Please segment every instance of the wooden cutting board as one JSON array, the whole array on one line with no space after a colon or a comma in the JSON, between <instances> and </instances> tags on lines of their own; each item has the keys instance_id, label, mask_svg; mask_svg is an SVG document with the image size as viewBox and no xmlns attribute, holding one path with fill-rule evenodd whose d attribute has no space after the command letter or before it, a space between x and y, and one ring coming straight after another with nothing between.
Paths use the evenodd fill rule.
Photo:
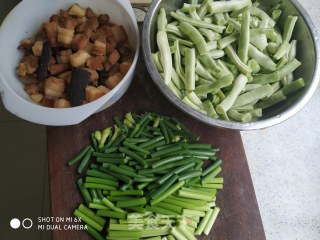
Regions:
<instances>
[{"instance_id":1,"label":"wooden cutting board","mask_svg":"<svg viewBox=\"0 0 320 240\"><path fill-rule=\"evenodd\" d=\"M219 129L205 125L191 118L176 108L162 95L153 82L147 71L142 57L140 57L133 83L123 97L114 105L108 109L92 116L80 124L73 126L47 128L51 208L52 217L70 217L82 199L74 182L80 177L76 172L76 166L68 167L66 162L84 147L90 143L89 134L93 131L103 129L111 125L113 116L122 116L128 111L139 113L150 111L177 117L194 133L200 136L202 142L218 146L221 150L218 155L223 161L223 176L225 181L223 190L218 193L217 205L221 208L221 212L209 236L198 239L233 240L264 240L265 236L254 190L240 134L238 131ZM55 230L51 233L54 240L92 239L83 231L68 231Z\"/></svg>"}]
</instances>

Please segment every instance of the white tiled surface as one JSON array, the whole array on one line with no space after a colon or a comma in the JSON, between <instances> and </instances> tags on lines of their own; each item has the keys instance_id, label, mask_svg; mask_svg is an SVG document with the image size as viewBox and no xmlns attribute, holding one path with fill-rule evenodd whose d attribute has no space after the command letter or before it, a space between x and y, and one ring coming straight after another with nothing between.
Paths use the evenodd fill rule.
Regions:
<instances>
[{"instance_id":1,"label":"white tiled surface","mask_svg":"<svg viewBox=\"0 0 320 240\"><path fill-rule=\"evenodd\" d=\"M320 85L314 96L304 109L286 122L270 128L258 131L242 132L242 136L259 206L266 234L268 240L320 240L320 113ZM320 34L320 0L299 0L311 17L317 29Z\"/></svg>"}]
</instances>

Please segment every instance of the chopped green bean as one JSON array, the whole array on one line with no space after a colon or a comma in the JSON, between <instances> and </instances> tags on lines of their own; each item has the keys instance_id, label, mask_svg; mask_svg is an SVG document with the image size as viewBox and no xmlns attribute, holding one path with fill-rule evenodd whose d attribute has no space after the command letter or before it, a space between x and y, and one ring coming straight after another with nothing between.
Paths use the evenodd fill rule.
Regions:
<instances>
[{"instance_id":1,"label":"chopped green bean","mask_svg":"<svg viewBox=\"0 0 320 240\"><path fill-rule=\"evenodd\" d=\"M119 151L135 159L138 163L144 167L147 166L147 162L141 157L136 153L131 151L130 150L126 148L121 147L120 146Z\"/></svg>"},{"instance_id":2,"label":"chopped green bean","mask_svg":"<svg viewBox=\"0 0 320 240\"><path fill-rule=\"evenodd\" d=\"M179 175L179 181L186 181L186 180L200 176L201 176L202 172L198 170L199 171L196 171L188 173L184 173Z\"/></svg>"},{"instance_id":3,"label":"chopped green bean","mask_svg":"<svg viewBox=\"0 0 320 240\"><path fill-rule=\"evenodd\" d=\"M248 54L250 35L250 14L249 10L245 10L247 11L242 12L242 19L240 32L239 39L238 54L239 58L243 63L247 63L248 59Z\"/></svg>"},{"instance_id":4,"label":"chopped green bean","mask_svg":"<svg viewBox=\"0 0 320 240\"><path fill-rule=\"evenodd\" d=\"M172 216L176 215L176 212L169 210L168 209L157 206L150 205L152 206L147 205L146 208L149 212L150 211L161 214Z\"/></svg>"},{"instance_id":5,"label":"chopped green bean","mask_svg":"<svg viewBox=\"0 0 320 240\"><path fill-rule=\"evenodd\" d=\"M211 101L209 100L205 100L203 103L204 106L206 111L207 111L208 116L215 118L218 118L218 115L214 108L214 107Z\"/></svg>"},{"instance_id":6,"label":"chopped green bean","mask_svg":"<svg viewBox=\"0 0 320 240\"><path fill-rule=\"evenodd\" d=\"M249 6L253 5L252 4L251 0L236 0L234 1L216 1L210 4L210 13L212 14L219 13L230 12L245 8L245 7Z\"/></svg>"},{"instance_id":7,"label":"chopped green bean","mask_svg":"<svg viewBox=\"0 0 320 240\"><path fill-rule=\"evenodd\" d=\"M208 8L209 4L214 0L204 0L199 7L198 6L197 12L200 18L202 18L206 15L208 11Z\"/></svg>"},{"instance_id":8,"label":"chopped green bean","mask_svg":"<svg viewBox=\"0 0 320 240\"><path fill-rule=\"evenodd\" d=\"M209 233L216 219L219 212L220 212L220 208L216 207L213 210L213 211L210 216L206 225L203 231L204 234L209 235Z\"/></svg>"},{"instance_id":9,"label":"chopped green bean","mask_svg":"<svg viewBox=\"0 0 320 240\"><path fill-rule=\"evenodd\" d=\"M221 39L221 35L220 34L213 31L209 29L205 28L199 28L198 30L204 37L208 39L208 41L216 41L220 39ZM190 47L192 47L191 45Z\"/></svg>"},{"instance_id":10,"label":"chopped green bean","mask_svg":"<svg viewBox=\"0 0 320 240\"><path fill-rule=\"evenodd\" d=\"M114 191L110 191L110 195L113 196L132 196L130 195L137 196L142 196L144 192L142 191L144 190L128 190L124 191L112 190Z\"/></svg>"},{"instance_id":11,"label":"chopped green bean","mask_svg":"<svg viewBox=\"0 0 320 240\"><path fill-rule=\"evenodd\" d=\"M107 174L96 169L89 169L87 172L87 176L90 176L100 178L108 179L114 181L115 181L118 179L114 177Z\"/></svg>"},{"instance_id":12,"label":"chopped green bean","mask_svg":"<svg viewBox=\"0 0 320 240\"><path fill-rule=\"evenodd\" d=\"M232 34L230 35L229 35L219 40L218 41L219 49L223 49L227 46L235 42L239 37L239 35L237 34Z\"/></svg>"},{"instance_id":13,"label":"chopped green bean","mask_svg":"<svg viewBox=\"0 0 320 240\"><path fill-rule=\"evenodd\" d=\"M94 150L91 146L88 151L85 154L80 164L77 169L77 171L80 175L82 173L84 169L88 164L92 153L93 153Z\"/></svg>"},{"instance_id":14,"label":"chopped green bean","mask_svg":"<svg viewBox=\"0 0 320 240\"><path fill-rule=\"evenodd\" d=\"M291 48L291 46L288 42L284 41L283 42L278 48L277 51L273 56L274 59L279 60L284 56L288 54Z\"/></svg>"},{"instance_id":15,"label":"chopped green bean","mask_svg":"<svg viewBox=\"0 0 320 240\"><path fill-rule=\"evenodd\" d=\"M220 166L216 168L213 171L208 174L203 178L202 177L201 183L202 185L208 183L210 180L211 179L217 176L222 170Z\"/></svg>"},{"instance_id":16,"label":"chopped green bean","mask_svg":"<svg viewBox=\"0 0 320 240\"><path fill-rule=\"evenodd\" d=\"M170 147L169 147L153 153L151 153L151 157L158 157L168 153L182 149L183 147L179 145L174 145Z\"/></svg>"},{"instance_id":17,"label":"chopped green bean","mask_svg":"<svg viewBox=\"0 0 320 240\"><path fill-rule=\"evenodd\" d=\"M196 46L198 51L199 51L200 55L202 55L208 52L207 47L205 40L197 29L189 23L187 22L182 22L179 26L180 30L189 37Z\"/></svg>"},{"instance_id":18,"label":"chopped green bean","mask_svg":"<svg viewBox=\"0 0 320 240\"><path fill-rule=\"evenodd\" d=\"M106 148L102 151L107 154L109 153L113 153L117 151L119 149L116 147L111 147L113 148L109 147L111 148Z\"/></svg>"},{"instance_id":19,"label":"chopped green bean","mask_svg":"<svg viewBox=\"0 0 320 240\"><path fill-rule=\"evenodd\" d=\"M120 224L110 223L109 226L109 230L126 231L133 230L134 228L138 229L139 228L143 228L143 224L141 224L135 223L138 225L132 224Z\"/></svg>"},{"instance_id":20,"label":"chopped green bean","mask_svg":"<svg viewBox=\"0 0 320 240\"><path fill-rule=\"evenodd\" d=\"M186 49L185 53L185 57L186 65L188 66L185 70L185 86L186 90L194 90L195 88L195 72L196 58L195 49L193 48L189 49Z\"/></svg>"},{"instance_id":21,"label":"chopped green bean","mask_svg":"<svg viewBox=\"0 0 320 240\"><path fill-rule=\"evenodd\" d=\"M227 111L232 107L236 100L236 99L245 87L246 83L247 83L248 79L247 77L241 74L235 79L235 80L233 84L232 89L223 101L216 107L216 111L221 114L226 114Z\"/></svg>"},{"instance_id":22,"label":"chopped green bean","mask_svg":"<svg viewBox=\"0 0 320 240\"><path fill-rule=\"evenodd\" d=\"M212 50L207 53L214 59L218 59L221 58L225 56L225 52L222 50Z\"/></svg>"},{"instance_id":23,"label":"chopped green bean","mask_svg":"<svg viewBox=\"0 0 320 240\"><path fill-rule=\"evenodd\" d=\"M87 216L100 225L103 226L105 225L106 221L105 219L95 214L95 212L94 212L90 209L84 205L82 204L80 204L78 208L78 210Z\"/></svg>"},{"instance_id":24,"label":"chopped green bean","mask_svg":"<svg viewBox=\"0 0 320 240\"><path fill-rule=\"evenodd\" d=\"M109 208L105 206L98 203L89 203L89 208L99 210L109 210Z\"/></svg>"},{"instance_id":25,"label":"chopped green bean","mask_svg":"<svg viewBox=\"0 0 320 240\"><path fill-rule=\"evenodd\" d=\"M205 215L202 219L200 223L196 229L195 234L197 235L201 235L204 229L208 222L211 215L212 215L213 209L209 209L211 210L207 211Z\"/></svg>"},{"instance_id":26,"label":"chopped green bean","mask_svg":"<svg viewBox=\"0 0 320 240\"><path fill-rule=\"evenodd\" d=\"M98 141L95 136L95 134L93 131L90 136L90 139L92 144L95 151L99 151L98 142Z\"/></svg>"},{"instance_id":27,"label":"chopped green bean","mask_svg":"<svg viewBox=\"0 0 320 240\"><path fill-rule=\"evenodd\" d=\"M82 221L88 224L95 229L99 231L102 231L103 227L103 226L96 222L92 219L80 211L81 210L76 209L74 212L74 215L77 217L81 218Z\"/></svg>"},{"instance_id":28,"label":"chopped green bean","mask_svg":"<svg viewBox=\"0 0 320 240\"><path fill-rule=\"evenodd\" d=\"M112 180L101 178L99 178L87 176L85 179L85 182L92 183L98 183L107 185L116 187L118 186L118 182Z\"/></svg>"},{"instance_id":29,"label":"chopped green bean","mask_svg":"<svg viewBox=\"0 0 320 240\"><path fill-rule=\"evenodd\" d=\"M170 227L164 226L166 227L162 227L157 229L149 228L151 229L143 229L142 232L142 237L148 237L157 236L168 235L170 232Z\"/></svg>"},{"instance_id":30,"label":"chopped green bean","mask_svg":"<svg viewBox=\"0 0 320 240\"><path fill-rule=\"evenodd\" d=\"M183 233L179 231L176 227L172 227L170 233L178 240L188 240L184 235Z\"/></svg>"},{"instance_id":31,"label":"chopped green bean","mask_svg":"<svg viewBox=\"0 0 320 240\"><path fill-rule=\"evenodd\" d=\"M287 99L287 98L283 93L282 91L279 91L273 94L267 99L262 101L255 105L258 108L264 109L276 104Z\"/></svg>"},{"instance_id":32,"label":"chopped green bean","mask_svg":"<svg viewBox=\"0 0 320 240\"><path fill-rule=\"evenodd\" d=\"M177 201L178 203L181 202L185 202L195 205L200 205L198 206L206 205L207 202L204 200L200 200L185 198L183 197L173 196L174 195L170 196L167 198ZM192 209L194 209L193 207Z\"/></svg>"},{"instance_id":33,"label":"chopped green bean","mask_svg":"<svg viewBox=\"0 0 320 240\"><path fill-rule=\"evenodd\" d=\"M159 13L157 21L157 26L159 31L165 31L167 25L167 21L165 9L163 8L162 7L159 11Z\"/></svg>"},{"instance_id":34,"label":"chopped green bean","mask_svg":"<svg viewBox=\"0 0 320 240\"><path fill-rule=\"evenodd\" d=\"M176 182L178 178L178 175L174 174L171 177L163 183L161 187L156 190L156 191L151 194L151 198L153 199L158 197L162 194Z\"/></svg>"},{"instance_id":35,"label":"chopped green bean","mask_svg":"<svg viewBox=\"0 0 320 240\"><path fill-rule=\"evenodd\" d=\"M150 151L153 150L158 147L163 146L166 144L165 140L161 140L159 141L154 143L146 147L145 148L145 149Z\"/></svg>"},{"instance_id":36,"label":"chopped green bean","mask_svg":"<svg viewBox=\"0 0 320 240\"><path fill-rule=\"evenodd\" d=\"M169 210L173 212L175 212L175 213L180 215L182 212L182 207L177 206L169 203L160 202L155 205L158 207L159 207Z\"/></svg>"},{"instance_id":37,"label":"chopped green bean","mask_svg":"<svg viewBox=\"0 0 320 240\"><path fill-rule=\"evenodd\" d=\"M168 25L167 24L166 31L168 33L173 34L176 36L174 37L179 37L183 39L186 36L180 31L178 26ZM169 37L168 39L170 40Z\"/></svg>"},{"instance_id":38,"label":"chopped green bean","mask_svg":"<svg viewBox=\"0 0 320 240\"><path fill-rule=\"evenodd\" d=\"M232 119L239 122L247 122L251 121L252 117L253 116L249 113L241 113L238 111L234 109L230 109L227 113L230 119Z\"/></svg>"},{"instance_id":39,"label":"chopped green bean","mask_svg":"<svg viewBox=\"0 0 320 240\"><path fill-rule=\"evenodd\" d=\"M296 16L288 16L285 23L283 34L283 40L284 42L288 42L292 39L291 38L293 31L295 25L298 19L298 17Z\"/></svg>"},{"instance_id":40,"label":"chopped green bean","mask_svg":"<svg viewBox=\"0 0 320 240\"><path fill-rule=\"evenodd\" d=\"M142 148L135 145L135 144L129 142L129 141L125 141L124 140L123 145L130 148L134 150L142 153L145 154L149 155L150 153L150 152Z\"/></svg>"},{"instance_id":41,"label":"chopped green bean","mask_svg":"<svg viewBox=\"0 0 320 240\"><path fill-rule=\"evenodd\" d=\"M131 126L115 138L113 143L109 144L113 136L118 135L114 129L108 129L110 133L101 149L92 153L97 160L90 165L84 184L81 177L77 182L84 197L88 207L81 204L75 212L76 216L83 216L83 221L91 227L89 234L98 238L137 239L142 238L146 239L170 235L171 226L178 226L178 232L184 227L187 232L182 234L188 239L192 238L201 216L215 206L215 198L217 189L222 189L222 181L215 177L221 170L220 166L207 170L208 175L202 176L203 159L210 159L216 162L214 155L219 149L208 144L198 143L199 137L195 136L180 122L176 118L163 116L151 113L140 115L132 113L126 115L126 124ZM159 230L148 231L145 227L151 220L159 226ZM186 92L192 101L199 105L203 104L193 92ZM170 141L165 144L165 136L164 126ZM188 215L188 226L184 221L182 215ZM140 227L139 231L131 228L134 224ZM191 195L193 198L180 197L176 195ZM133 231L138 238L127 235ZM102 230L106 227L107 232L102 235ZM116 128L122 124L119 119ZM118 147L111 146L115 141ZM143 134L153 136L146 138ZM134 217L136 213L138 217Z\"/></svg>"},{"instance_id":42,"label":"chopped green bean","mask_svg":"<svg viewBox=\"0 0 320 240\"><path fill-rule=\"evenodd\" d=\"M217 81L216 80L206 68L204 68L204 66L199 62L201 61L197 61L196 66L196 70L195 68L196 74L197 74L206 80L210 81L211 82Z\"/></svg>"},{"instance_id":43,"label":"chopped green bean","mask_svg":"<svg viewBox=\"0 0 320 240\"><path fill-rule=\"evenodd\" d=\"M272 19L276 22L278 22L279 18L280 19L282 12L283 11L279 9L275 9L277 10L272 11L271 15Z\"/></svg>"},{"instance_id":44,"label":"chopped green bean","mask_svg":"<svg viewBox=\"0 0 320 240\"><path fill-rule=\"evenodd\" d=\"M268 74L259 74L254 76L253 79L252 83L262 84L264 85L270 83L276 82L280 80L281 79L280 72L278 71L273 72Z\"/></svg>"},{"instance_id":45,"label":"chopped green bean","mask_svg":"<svg viewBox=\"0 0 320 240\"><path fill-rule=\"evenodd\" d=\"M288 95L297 91L305 86L305 83L303 79L301 78L298 79L287 85L282 88L281 90L283 93L283 94L287 96Z\"/></svg>"},{"instance_id":46,"label":"chopped green bean","mask_svg":"<svg viewBox=\"0 0 320 240\"><path fill-rule=\"evenodd\" d=\"M164 31L158 31L157 36L157 42L161 56L161 62L163 67L164 73L164 81L167 86L171 81L172 64L172 60L171 55L170 48L166 32Z\"/></svg>"},{"instance_id":47,"label":"chopped green bean","mask_svg":"<svg viewBox=\"0 0 320 240\"><path fill-rule=\"evenodd\" d=\"M213 15L213 17L215 21L218 25L226 25L227 23L227 22L223 14L224 13L217 13ZM228 26L226 29L226 33L228 30Z\"/></svg>"},{"instance_id":48,"label":"chopped green bean","mask_svg":"<svg viewBox=\"0 0 320 240\"><path fill-rule=\"evenodd\" d=\"M97 210L97 215L104 217L107 217L121 219L125 219L127 214L122 212L111 211L107 210Z\"/></svg>"},{"instance_id":49,"label":"chopped green bean","mask_svg":"<svg viewBox=\"0 0 320 240\"><path fill-rule=\"evenodd\" d=\"M87 188L99 189L106 190L115 190L116 188L116 187L103 184L97 183L84 183L84 187Z\"/></svg>"},{"instance_id":50,"label":"chopped green bean","mask_svg":"<svg viewBox=\"0 0 320 240\"><path fill-rule=\"evenodd\" d=\"M152 59L159 73L162 73L163 72L163 68L159 58L159 54L157 53L152 53Z\"/></svg>"},{"instance_id":51,"label":"chopped green bean","mask_svg":"<svg viewBox=\"0 0 320 240\"><path fill-rule=\"evenodd\" d=\"M275 23L276 24L275 22L267 13L260 9L256 7L252 7L251 9L250 7L250 13L252 16L256 16L263 21L264 20L266 20L267 21L269 26L274 27Z\"/></svg>"},{"instance_id":52,"label":"chopped green bean","mask_svg":"<svg viewBox=\"0 0 320 240\"><path fill-rule=\"evenodd\" d=\"M219 160L215 162L210 165L210 166L203 170L202 175L202 176L206 176L207 175L212 171L214 170L221 165L222 161L220 160Z\"/></svg>"},{"instance_id":53,"label":"chopped green bean","mask_svg":"<svg viewBox=\"0 0 320 240\"><path fill-rule=\"evenodd\" d=\"M176 19L180 21L180 23L187 23L196 27L205 28L211 29L212 30L218 33L222 33L225 28L225 26L221 26L208 23L205 22L201 20L196 20L186 16L180 15L174 12L171 12L171 16Z\"/></svg>"},{"instance_id":54,"label":"chopped green bean","mask_svg":"<svg viewBox=\"0 0 320 240\"><path fill-rule=\"evenodd\" d=\"M106 206L112 210L119 213L122 213L127 214L125 213L127 212L122 209L117 207L110 201L106 198L102 198L104 199L101 199L101 202Z\"/></svg>"},{"instance_id":55,"label":"chopped green bean","mask_svg":"<svg viewBox=\"0 0 320 240\"><path fill-rule=\"evenodd\" d=\"M291 60L295 58L296 57L297 49L297 42L299 41L295 40L292 40L291 42L291 46L290 50L288 54L288 59Z\"/></svg>"},{"instance_id":56,"label":"chopped green bean","mask_svg":"<svg viewBox=\"0 0 320 240\"><path fill-rule=\"evenodd\" d=\"M86 224L85 226L87 227L85 228L88 233L97 240L105 240L105 238L94 228L90 225Z\"/></svg>"},{"instance_id":57,"label":"chopped green bean","mask_svg":"<svg viewBox=\"0 0 320 240\"><path fill-rule=\"evenodd\" d=\"M243 94L237 97L235 102L232 107L233 108L239 107L250 103L263 98L271 94L272 94L273 90L269 83L258 88Z\"/></svg>"},{"instance_id":58,"label":"chopped green bean","mask_svg":"<svg viewBox=\"0 0 320 240\"><path fill-rule=\"evenodd\" d=\"M135 198L135 196L127 196L122 195L118 196L108 196L108 200L112 202L119 201L127 200L131 200Z\"/></svg>"},{"instance_id":59,"label":"chopped green bean","mask_svg":"<svg viewBox=\"0 0 320 240\"><path fill-rule=\"evenodd\" d=\"M247 77L251 76L251 74L252 70L245 64L242 62L234 50L231 45L229 45L225 47L225 51L227 55L230 59L233 64L235 64L239 71Z\"/></svg>"},{"instance_id":60,"label":"chopped green bean","mask_svg":"<svg viewBox=\"0 0 320 240\"><path fill-rule=\"evenodd\" d=\"M163 200L174 193L175 192L185 184L185 181L181 181L173 185L168 189L160 196L151 200L150 203L152 206L155 205Z\"/></svg>"},{"instance_id":61,"label":"chopped green bean","mask_svg":"<svg viewBox=\"0 0 320 240\"><path fill-rule=\"evenodd\" d=\"M197 20L201 20L200 16L198 15L196 7L192 5L189 9L189 13L191 17L192 18Z\"/></svg>"},{"instance_id":62,"label":"chopped green bean","mask_svg":"<svg viewBox=\"0 0 320 240\"><path fill-rule=\"evenodd\" d=\"M240 32L241 26L241 24L237 21L230 17L228 13L224 13L224 16L228 23L232 23L234 27L234 29L238 32Z\"/></svg>"},{"instance_id":63,"label":"chopped green bean","mask_svg":"<svg viewBox=\"0 0 320 240\"><path fill-rule=\"evenodd\" d=\"M194 92L199 95L201 95L205 94L210 93L214 94L218 92L220 89L230 85L232 83L233 79L233 77L229 75L227 75L217 81L213 82L212 84L204 85L196 87Z\"/></svg>"},{"instance_id":64,"label":"chopped green bean","mask_svg":"<svg viewBox=\"0 0 320 240\"><path fill-rule=\"evenodd\" d=\"M116 173L125 175L126 176L131 177L135 177L140 176L134 172L130 171L126 169L124 169L115 165L110 165L109 167L109 171L110 170Z\"/></svg>"},{"instance_id":65,"label":"chopped green bean","mask_svg":"<svg viewBox=\"0 0 320 240\"><path fill-rule=\"evenodd\" d=\"M114 164L123 164L127 162L127 159L122 157L123 158L111 158L97 157L97 162L99 163Z\"/></svg>"},{"instance_id":66,"label":"chopped green bean","mask_svg":"<svg viewBox=\"0 0 320 240\"><path fill-rule=\"evenodd\" d=\"M87 147L83 148L83 150L82 150L74 157L68 161L68 165L70 166L76 163L82 159L84 157L91 147L89 146L85 146Z\"/></svg>"},{"instance_id":67,"label":"chopped green bean","mask_svg":"<svg viewBox=\"0 0 320 240\"><path fill-rule=\"evenodd\" d=\"M91 203L92 202L92 198L87 188L84 187L83 179L81 178L80 177L77 181L77 185L79 189L82 194L83 197L87 204Z\"/></svg>"},{"instance_id":68,"label":"chopped green bean","mask_svg":"<svg viewBox=\"0 0 320 240\"><path fill-rule=\"evenodd\" d=\"M164 139L164 136L158 136L154 138L138 145L139 147L144 148L149 146Z\"/></svg>"},{"instance_id":69,"label":"chopped green bean","mask_svg":"<svg viewBox=\"0 0 320 240\"><path fill-rule=\"evenodd\" d=\"M178 196L194 199L209 201L213 198L212 197L204 194L191 192L183 190L179 190L177 194ZM186 210L185 208L184 210Z\"/></svg>"},{"instance_id":70,"label":"chopped green bean","mask_svg":"<svg viewBox=\"0 0 320 240\"><path fill-rule=\"evenodd\" d=\"M255 59L258 64L262 67L266 69L271 71L275 71L277 67L277 66L269 56L261 52L255 47L251 44L249 44L249 49L248 51L249 57Z\"/></svg>"},{"instance_id":71,"label":"chopped green bean","mask_svg":"<svg viewBox=\"0 0 320 240\"><path fill-rule=\"evenodd\" d=\"M102 167L100 167L99 170L101 170L101 171L110 175L117 179L118 179L128 184L131 184L132 183L132 179L130 177L126 176L123 175L110 170L106 169Z\"/></svg>"},{"instance_id":72,"label":"chopped green bean","mask_svg":"<svg viewBox=\"0 0 320 240\"><path fill-rule=\"evenodd\" d=\"M291 60L287 63L287 64L280 69L279 68L280 79L291 73L301 65L301 62L299 61L295 58Z\"/></svg>"},{"instance_id":73,"label":"chopped green bean","mask_svg":"<svg viewBox=\"0 0 320 240\"><path fill-rule=\"evenodd\" d=\"M142 198L137 198L133 200L129 200L117 201L116 206L121 208L126 207L130 207L144 205L148 202L147 201L145 197L140 197Z\"/></svg>"},{"instance_id":74,"label":"chopped green bean","mask_svg":"<svg viewBox=\"0 0 320 240\"><path fill-rule=\"evenodd\" d=\"M210 71L213 71L219 73L221 70L212 58L208 53L206 53L199 57L199 60L207 67L209 68L207 69L213 69Z\"/></svg>"},{"instance_id":75,"label":"chopped green bean","mask_svg":"<svg viewBox=\"0 0 320 240\"><path fill-rule=\"evenodd\" d=\"M162 184L166 181L172 176L175 174L178 174L194 166L196 164L193 162L189 162L191 163L188 163L184 165L178 167L174 169L170 172L166 174L157 180L158 183L161 184Z\"/></svg>"}]
</instances>

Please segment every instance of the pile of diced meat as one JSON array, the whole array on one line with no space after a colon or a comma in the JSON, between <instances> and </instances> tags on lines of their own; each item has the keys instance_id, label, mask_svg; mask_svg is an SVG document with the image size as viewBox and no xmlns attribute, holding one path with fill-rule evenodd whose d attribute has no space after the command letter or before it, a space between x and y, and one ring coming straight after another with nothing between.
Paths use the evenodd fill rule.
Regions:
<instances>
[{"instance_id":1,"label":"pile of diced meat","mask_svg":"<svg viewBox=\"0 0 320 240\"><path fill-rule=\"evenodd\" d=\"M25 90L30 96L32 100L46 107L63 108L78 106L95 100L107 93L112 89L121 81L128 71L132 63L134 53L131 48L128 41L128 36L123 26L112 23L107 14L96 15L90 8L83 8L76 3L66 11L61 9L59 14L52 15L49 21L42 24L40 31L34 37L23 40L18 48L26 51L17 68L17 70L20 80L25 84Z\"/></svg>"}]
</instances>

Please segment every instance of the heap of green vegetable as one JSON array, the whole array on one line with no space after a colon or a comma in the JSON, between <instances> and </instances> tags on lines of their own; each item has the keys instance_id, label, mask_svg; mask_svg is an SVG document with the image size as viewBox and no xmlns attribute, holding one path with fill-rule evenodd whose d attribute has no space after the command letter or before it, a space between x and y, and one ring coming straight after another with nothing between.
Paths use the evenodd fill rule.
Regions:
<instances>
[{"instance_id":1,"label":"heap of green vegetable","mask_svg":"<svg viewBox=\"0 0 320 240\"><path fill-rule=\"evenodd\" d=\"M115 123L114 128L107 128L102 131L96 131L91 134L92 145L86 147L72 159L67 162L71 165L80 162L77 169L78 173L82 174L85 168L90 164L86 172L86 176L78 179L77 184L85 201L75 210L74 215L81 218L84 223L89 234L98 240L107 239L121 239L125 240L136 239L170 240L174 239L183 240L192 240L196 239L194 235L209 234L220 210L215 204L217 191L223 187L223 178L217 176L222 171L221 166L222 161L215 156L219 149L208 144L199 143L199 137L195 136L176 118L150 113L139 115L127 113L121 122L118 117L114 118ZM209 160L209 165L205 167L203 165L205 160ZM91 164L90 159L94 160Z\"/></svg>"},{"instance_id":2,"label":"heap of green vegetable","mask_svg":"<svg viewBox=\"0 0 320 240\"><path fill-rule=\"evenodd\" d=\"M302 78L294 80L292 73L302 64L296 59L296 51L297 41L291 39L294 27L299 17L294 16L287 16L282 34L276 24L282 13L281 4L277 4L267 12L260 9L258 1L253 3L249 0L216 1L210 0L203 0L199 5L198 0L183 4L182 8L170 13L173 21L168 23L164 7L160 9L157 21L157 38L158 52L152 53L153 62L168 87L175 95L192 108L213 118L243 122L248 122L255 118L262 117L262 111L282 101L286 100L289 95L297 91L305 85Z\"/></svg>"}]
</instances>

